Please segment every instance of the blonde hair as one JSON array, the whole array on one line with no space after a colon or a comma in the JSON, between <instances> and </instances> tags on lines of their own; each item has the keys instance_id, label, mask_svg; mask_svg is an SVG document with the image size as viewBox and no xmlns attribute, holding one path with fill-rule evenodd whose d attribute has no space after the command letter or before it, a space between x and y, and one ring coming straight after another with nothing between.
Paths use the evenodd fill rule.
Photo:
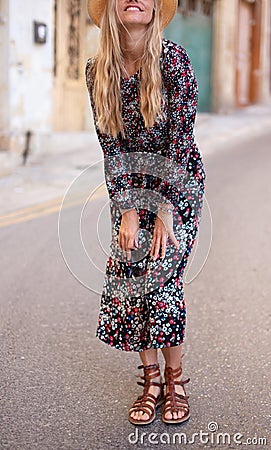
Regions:
<instances>
[{"instance_id":1,"label":"blonde hair","mask_svg":"<svg viewBox=\"0 0 271 450\"><path fill-rule=\"evenodd\" d=\"M124 58L121 47L119 26L117 22L117 0L107 0L106 6L101 25L99 49L95 59L94 100L99 130L103 133L110 134L117 138L119 132L125 138L125 131L122 116L122 105L120 89L121 76L125 74L128 75L125 69ZM162 34L160 12L161 5L159 0L155 0L155 12L146 32L145 39L145 47L143 56L141 60L140 93L140 111L143 117L146 128L152 127L161 113L162 91L162 78L160 66L160 56L162 49Z\"/></svg>"}]
</instances>

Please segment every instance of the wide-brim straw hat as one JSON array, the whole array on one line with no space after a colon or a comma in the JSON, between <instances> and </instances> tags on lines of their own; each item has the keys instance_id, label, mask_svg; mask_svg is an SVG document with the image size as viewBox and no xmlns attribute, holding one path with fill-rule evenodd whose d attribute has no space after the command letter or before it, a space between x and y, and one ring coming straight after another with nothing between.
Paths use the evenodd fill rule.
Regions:
<instances>
[{"instance_id":1,"label":"wide-brim straw hat","mask_svg":"<svg viewBox=\"0 0 271 450\"><path fill-rule=\"evenodd\" d=\"M174 16L176 12L178 5L178 0L161 0L161 12L162 28L166 28L166 26L170 23ZM88 0L88 13L93 22L99 27L100 27L102 17L104 12L105 6L107 0Z\"/></svg>"}]
</instances>

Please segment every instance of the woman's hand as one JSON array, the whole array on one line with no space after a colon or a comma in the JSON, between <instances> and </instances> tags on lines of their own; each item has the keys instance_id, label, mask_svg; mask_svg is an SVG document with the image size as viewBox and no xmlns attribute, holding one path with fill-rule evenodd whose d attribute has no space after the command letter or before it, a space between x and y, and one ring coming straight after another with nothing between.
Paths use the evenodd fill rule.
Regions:
<instances>
[{"instance_id":1,"label":"woman's hand","mask_svg":"<svg viewBox=\"0 0 271 450\"><path fill-rule=\"evenodd\" d=\"M159 209L158 212L154 228L153 236L152 245L150 252L151 257L155 260L159 257L159 252L161 247L161 258L164 259L166 253L167 239L170 238L172 242L178 250L179 244L174 234L173 227L173 216L171 211L166 212L163 210Z\"/></svg>"},{"instance_id":2,"label":"woman's hand","mask_svg":"<svg viewBox=\"0 0 271 450\"><path fill-rule=\"evenodd\" d=\"M122 217L121 222L118 239L118 243L120 247L123 251L125 256L129 261L131 258L131 250L138 249L138 242L139 220L138 215L136 209L131 209L122 213Z\"/></svg>"}]
</instances>

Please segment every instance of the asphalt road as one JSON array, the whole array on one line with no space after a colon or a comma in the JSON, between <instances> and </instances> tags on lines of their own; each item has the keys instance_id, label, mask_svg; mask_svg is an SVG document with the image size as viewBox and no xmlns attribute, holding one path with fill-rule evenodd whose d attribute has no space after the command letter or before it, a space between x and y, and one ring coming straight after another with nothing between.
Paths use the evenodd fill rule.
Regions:
<instances>
[{"instance_id":1,"label":"asphalt road","mask_svg":"<svg viewBox=\"0 0 271 450\"><path fill-rule=\"evenodd\" d=\"M191 415L189 422L180 426L165 426L160 419L160 410L156 421L151 425L137 430L127 420L128 408L142 390L136 383L138 355L109 348L95 338L95 331L100 296L89 289L94 286L95 270L82 271L80 255L74 254L73 274L81 278L81 284L67 268L59 248L57 212L38 214L30 220L0 227L1 260L0 264L1 290L0 308L1 324L1 362L0 448L16 450L88 450L161 448L214 449L239 448L241 444L260 449L271 448L270 425L270 297L271 181L270 134L223 148L205 159L207 183L206 197L210 206L213 223L213 239L210 253L202 270L193 282L185 286L188 316L185 346L184 375L192 378L186 389L190 395ZM98 196L85 211L83 228L86 249L101 269L105 257L97 241L93 239L96 224L92 219L104 204L104 198ZM71 205L66 211L64 222L67 231L77 208ZM181 445L175 433L183 433L188 442ZM226 443L217 442L219 432L225 433ZM201 221L208 226L207 213ZM72 248L74 243L72 232L69 240ZM196 434L192 443L194 433L206 433L201 438ZM107 231L104 246L109 239Z\"/></svg>"}]
</instances>

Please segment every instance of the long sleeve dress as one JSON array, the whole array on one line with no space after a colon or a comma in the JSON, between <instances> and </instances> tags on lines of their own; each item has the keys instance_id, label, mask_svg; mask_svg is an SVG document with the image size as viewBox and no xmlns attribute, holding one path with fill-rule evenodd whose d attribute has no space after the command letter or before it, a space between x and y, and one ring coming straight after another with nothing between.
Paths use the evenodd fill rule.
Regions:
<instances>
[{"instance_id":1,"label":"long sleeve dress","mask_svg":"<svg viewBox=\"0 0 271 450\"><path fill-rule=\"evenodd\" d=\"M101 133L98 127L95 107L93 99L94 59L90 58L86 65L86 79L97 135L104 154L104 174L110 201L112 236L109 256L107 260L96 335L99 339L113 347L127 351L140 351L152 348L161 348L179 345L183 342L186 324L186 305L183 286L183 273L198 233L204 197L206 175L201 155L194 138L194 126L198 96L198 88L196 78L189 58L183 46L163 38L160 60L163 86L162 113L153 126L147 129L140 111L140 70L129 78L121 77L122 114L125 130L125 139L120 135L116 138L110 135ZM165 259L152 260L149 253L159 201L169 202L174 206L173 219L173 228L180 245L178 250L169 241ZM118 236L121 220L120 208L126 208L136 207L139 218L139 249L133 250L131 261L126 261L118 245Z\"/></svg>"}]
</instances>

